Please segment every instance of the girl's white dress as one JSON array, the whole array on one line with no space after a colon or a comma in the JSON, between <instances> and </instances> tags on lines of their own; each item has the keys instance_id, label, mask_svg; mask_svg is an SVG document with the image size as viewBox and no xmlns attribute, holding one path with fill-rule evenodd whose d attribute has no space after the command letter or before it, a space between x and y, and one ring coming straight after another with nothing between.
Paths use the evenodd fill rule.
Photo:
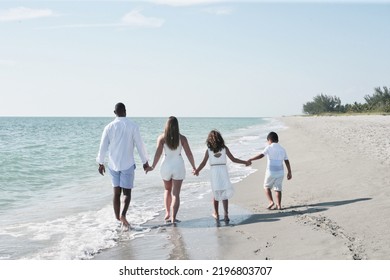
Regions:
<instances>
[{"instance_id":1,"label":"girl's white dress","mask_svg":"<svg viewBox=\"0 0 390 280\"><path fill-rule=\"evenodd\" d=\"M234 192L234 188L230 181L227 165L226 166L227 161L226 150L223 148L220 152L214 153L212 150L208 149L211 178L211 186L215 200L220 201L224 200L229 199L233 196Z\"/></svg>"}]
</instances>

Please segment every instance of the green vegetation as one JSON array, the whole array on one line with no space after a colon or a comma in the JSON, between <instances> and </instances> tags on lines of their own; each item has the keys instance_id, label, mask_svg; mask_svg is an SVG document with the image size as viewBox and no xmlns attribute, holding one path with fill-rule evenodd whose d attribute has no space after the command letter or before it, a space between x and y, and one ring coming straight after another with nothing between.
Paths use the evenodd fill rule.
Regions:
<instances>
[{"instance_id":1,"label":"green vegetation","mask_svg":"<svg viewBox=\"0 0 390 280\"><path fill-rule=\"evenodd\" d=\"M312 101L307 103L303 105L303 112L306 114L318 114L341 113L390 113L390 90L386 87L381 88L377 87L372 95L366 95L364 98L366 103L359 103L355 102L352 104L348 104L342 105L340 99L336 96L330 96L322 94L315 96Z\"/></svg>"}]
</instances>

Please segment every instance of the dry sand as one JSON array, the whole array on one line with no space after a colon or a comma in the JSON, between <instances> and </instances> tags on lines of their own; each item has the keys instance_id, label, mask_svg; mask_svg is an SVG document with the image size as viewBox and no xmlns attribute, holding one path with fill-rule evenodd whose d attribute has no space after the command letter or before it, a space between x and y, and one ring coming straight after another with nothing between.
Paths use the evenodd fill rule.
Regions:
<instances>
[{"instance_id":1,"label":"dry sand","mask_svg":"<svg viewBox=\"0 0 390 280\"><path fill-rule=\"evenodd\" d=\"M217 224L211 217L212 207L209 198L185 212L180 212L181 223L174 227L159 227L162 217L157 220L153 230L147 236L123 243L119 247L97 254L96 259L211 259L222 260L233 259L244 260L248 259L295 260L342 260L363 259L390 260L390 116L377 116L298 117L285 117L280 119L288 128L279 132L280 144L286 148L292 168L293 178L289 181L285 180L282 200L283 210L266 210L267 203L262 186L267 159L256 160L252 166L259 170L235 185L236 193L230 202L231 225Z\"/></svg>"},{"instance_id":2,"label":"dry sand","mask_svg":"<svg viewBox=\"0 0 390 280\"><path fill-rule=\"evenodd\" d=\"M221 258L244 259L315 259L319 260L330 259L336 260L349 259L390 259L390 116L339 116L335 117L287 117L281 119L289 128L279 132L280 144L286 148L293 171L293 179L289 181L285 180L282 203L284 211L274 211L264 210L267 203L261 188L266 162L257 161L259 171L253 174L236 187L243 190L237 193L232 202L246 207L255 213L249 220L225 233L234 236L235 251L225 247Z\"/></svg>"}]
</instances>

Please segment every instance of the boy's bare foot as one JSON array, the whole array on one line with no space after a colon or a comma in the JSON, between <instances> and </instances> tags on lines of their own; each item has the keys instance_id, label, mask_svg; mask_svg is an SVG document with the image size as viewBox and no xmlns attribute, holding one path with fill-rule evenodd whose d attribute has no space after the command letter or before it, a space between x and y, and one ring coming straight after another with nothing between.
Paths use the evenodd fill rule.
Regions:
<instances>
[{"instance_id":1,"label":"boy's bare foot","mask_svg":"<svg viewBox=\"0 0 390 280\"><path fill-rule=\"evenodd\" d=\"M215 213L212 214L212 215L214 219L218 221L219 219L219 215Z\"/></svg>"},{"instance_id":2,"label":"boy's bare foot","mask_svg":"<svg viewBox=\"0 0 390 280\"><path fill-rule=\"evenodd\" d=\"M272 202L268 205L267 209L270 210L271 210L274 205L274 202Z\"/></svg>"}]
</instances>

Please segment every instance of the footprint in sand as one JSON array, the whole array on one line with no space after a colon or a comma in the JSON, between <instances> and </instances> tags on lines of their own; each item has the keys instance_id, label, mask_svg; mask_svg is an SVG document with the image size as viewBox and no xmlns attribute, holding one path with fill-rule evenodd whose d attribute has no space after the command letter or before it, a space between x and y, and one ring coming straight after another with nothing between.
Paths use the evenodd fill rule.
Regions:
<instances>
[{"instance_id":1,"label":"footprint in sand","mask_svg":"<svg viewBox=\"0 0 390 280\"><path fill-rule=\"evenodd\" d=\"M341 227L335 222L328 218L324 216L320 215L321 216L315 216L303 215L297 220L305 225L310 225L314 226L316 230L321 230L325 231L329 233L334 237L343 239L347 241L346 244L348 248L352 255L352 259L357 260L366 259L365 252L364 254L364 249L360 241L355 237L351 236Z\"/></svg>"}]
</instances>

